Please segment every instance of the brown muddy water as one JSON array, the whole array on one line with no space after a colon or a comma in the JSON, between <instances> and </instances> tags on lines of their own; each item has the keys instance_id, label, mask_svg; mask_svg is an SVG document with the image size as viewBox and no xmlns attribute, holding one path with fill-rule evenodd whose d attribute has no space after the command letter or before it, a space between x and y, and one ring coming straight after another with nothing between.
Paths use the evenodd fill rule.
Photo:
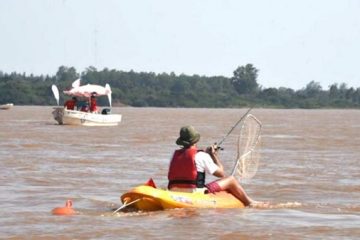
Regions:
<instances>
[{"instance_id":1,"label":"brown muddy water","mask_svg":"<svg viewBox=\"0 0 360 240\"><path fill-rule=\"evenodd\" d=\"M175 141L181 126L190 124L195 126L201 134L199 145L205 147L222 139L247 109L118 108L114 108L112 112L123 114L123 120L118 127L78 127L57 125L51 115L52 107L16 106L11 109L0 111L0 239L7 239L360 239L360 110L283 110L253 109L252 113L263 123L260 165L257 174L251 179L241 183L254 200L271 202L270 208L220 209L181 209L144 213L139 212L112 214L113 209L121 206L119 195L152 177L159 187L165 187L169 159L176 146ZM227 171L231 171L236 153L235 134L231 134L224 144L225 149L220 155ZM64 205L67 199L72 199L74 207L79 214L74 216L55 216L51 214L51 209Z\"/></svg>"}]
</instances>

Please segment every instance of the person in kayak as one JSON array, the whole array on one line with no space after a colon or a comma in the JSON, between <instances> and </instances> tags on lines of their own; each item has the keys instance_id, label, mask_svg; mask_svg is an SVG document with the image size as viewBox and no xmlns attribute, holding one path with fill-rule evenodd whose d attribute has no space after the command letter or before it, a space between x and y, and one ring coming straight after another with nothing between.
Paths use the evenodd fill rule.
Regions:
<instances>
[{"instance_id":1,"label":"person in kayak","mask_svg":"<svg viewBox=\"0 0 360 240\"><path fill-rule=\"evenodd\" d=\"M204 151L198 150L196 145L200 138L200 135L193 126L185 126L180 129L180 135L175 144L182 146L182 148L175 151L169 166L168 179L169 180L168 187L169 190L178 191L186 191L191 192L198 188L205 188L205 192L209 193L213 193L221 191L228 191L238 199L246 206L249 206L253 204L258 203L250 198L236 179L232 176L225 176L224 169L216 150L217 146L215 145L209 147ZM208 173L220 178L212 182L205 184L205 173Z\"/></svg>"}]
</instances>

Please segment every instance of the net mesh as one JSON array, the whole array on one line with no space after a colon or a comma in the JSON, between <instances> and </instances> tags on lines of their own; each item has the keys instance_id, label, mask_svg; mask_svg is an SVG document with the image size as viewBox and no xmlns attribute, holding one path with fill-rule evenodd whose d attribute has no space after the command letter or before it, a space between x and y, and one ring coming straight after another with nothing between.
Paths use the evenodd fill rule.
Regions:
<instances>
[{"instance_id":1,"label":"net mesh","mask_svg":"<svg viewBox=\"0 0 360 240\"><path fill-rule=\"evenodd\" d=\"M252 178L256 174L258 167L260 156L259 151L255 150L260 141L261 127L261 122L253 115L250 114L246 116L240 129L240 133L238 139L238 148L236 162L232 174L233 175L240 179L247 179Z\"/></svg>"}]
</instances>

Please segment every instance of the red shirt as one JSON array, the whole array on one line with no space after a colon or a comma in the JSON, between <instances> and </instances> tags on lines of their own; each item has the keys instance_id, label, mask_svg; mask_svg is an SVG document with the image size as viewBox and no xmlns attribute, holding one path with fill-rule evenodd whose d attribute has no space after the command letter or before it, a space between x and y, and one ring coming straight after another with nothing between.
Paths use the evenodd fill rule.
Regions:
<instances>
[{"instance_id":1,"label":"red shirt","mask_svg":"<svg viewBox=\"0 0 360 240\"><path fill-rule=\"evenodd\" d=\"M67 100L64 105L64 107L65 107L70 110L74 110L76 103L76 101L72 99L68 100Z\"/></svg>"},{"instance_id":2,"label":"red shirt","mask_svg":"<svg viewBox=\"0 0 360 240\"><path fill-rule=\"evenodd\" d=\"M95 98L91 98L90 103L90 112L96 112L97 110L97 106L96 99Z\"/></svg>"}]
</instances>

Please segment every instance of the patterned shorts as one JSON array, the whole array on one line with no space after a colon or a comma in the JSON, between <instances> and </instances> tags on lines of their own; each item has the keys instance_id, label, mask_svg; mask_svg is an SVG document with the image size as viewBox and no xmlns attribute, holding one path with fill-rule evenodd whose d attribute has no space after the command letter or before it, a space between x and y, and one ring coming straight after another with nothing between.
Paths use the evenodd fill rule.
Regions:
<instances>
[{"instance_id":1,"label":"patterned shorts","mask_svg":"<svg viewBox=\"0 0 360 240\"><path fill-rule=\"evenodd\" d=\"M222 190L218 183L216 182L218 181L215 181L211 182L205 185L205 186L207 189L209 193L213 193L222 191Z\"/></svg>"}]
</instances>

